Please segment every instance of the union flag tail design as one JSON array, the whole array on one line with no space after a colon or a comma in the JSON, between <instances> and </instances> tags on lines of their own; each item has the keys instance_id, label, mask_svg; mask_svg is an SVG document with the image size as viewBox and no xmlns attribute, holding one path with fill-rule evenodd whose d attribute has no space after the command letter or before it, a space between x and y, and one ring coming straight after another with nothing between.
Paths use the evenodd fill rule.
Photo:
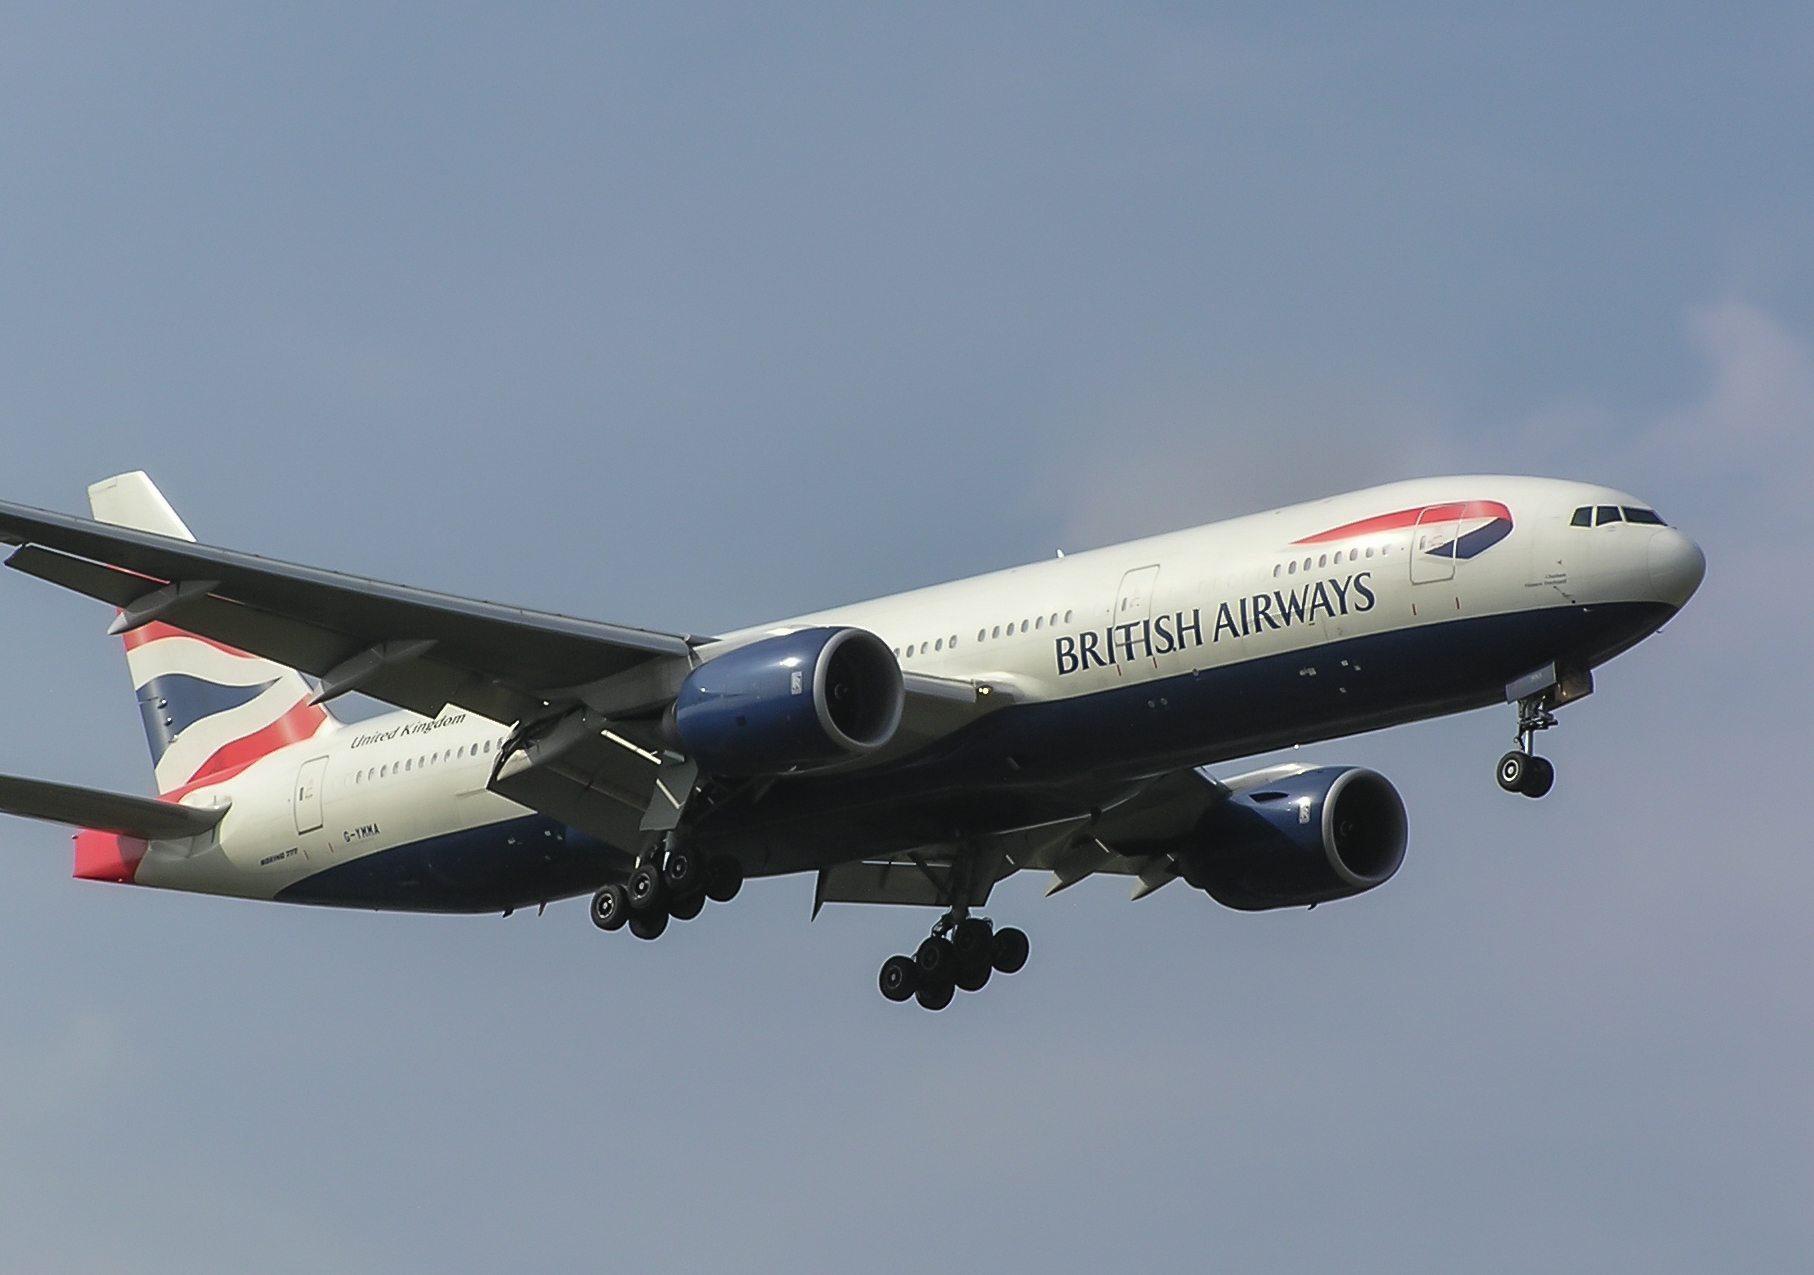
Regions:
<instances>
[{"instance_id":1,"label":"union flag tail design","mask_svg":"<svg viewBox=\"0 0 1814 1275\"><path fill-rule=\"evenodd\" d=\"M313 688L298 671L157 621L123 634L128 665L148 737L159 793L166 794L223 776L286 745L314 736L334 721L325 708L308 703ZM145 474L136 472L105 480L89 488L91 507L96 520L187 540L195 538Z\"/></svg>"}]
</instances>

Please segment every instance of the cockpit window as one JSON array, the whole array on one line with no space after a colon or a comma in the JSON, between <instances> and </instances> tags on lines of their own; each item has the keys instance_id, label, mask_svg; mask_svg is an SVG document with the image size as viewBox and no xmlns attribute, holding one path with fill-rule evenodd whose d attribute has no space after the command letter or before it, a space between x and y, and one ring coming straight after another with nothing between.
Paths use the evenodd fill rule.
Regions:
<instances>
[{"instance_id":1,"label":"cockpit window","mask_svg":"<svg viewBox=\"0 0 1814 1275\"><path fill-rule=\"evenodd\" d=\"M1584 506L1576 509L1573 513L1570 525L1577 527L1591 527L1593 523L1593 506Z\"/></svg>"},{"instance_id":2,"label":"cockpit window","mask_svg":"<svg viewBox=\"0 0 1814 1275\"><path fill-rule=\"evenodd\" d=\"M1610 523L1616 523L1622 521L1619 506L1598 506L1596 516L1596 525L1606 525Z\"/></svg>"},{"instance_id":3,"label":"cockpit window","mask_svg":"<svg viewBox=\"0 0 1814 1275\"><path fill-rule=\"evenodd\" d=\"M1654 510L1637 507L1623 507L1624 520L1630 523L1660 526L1667 525L1664 521Z\"/></svg>"}]
</instances>

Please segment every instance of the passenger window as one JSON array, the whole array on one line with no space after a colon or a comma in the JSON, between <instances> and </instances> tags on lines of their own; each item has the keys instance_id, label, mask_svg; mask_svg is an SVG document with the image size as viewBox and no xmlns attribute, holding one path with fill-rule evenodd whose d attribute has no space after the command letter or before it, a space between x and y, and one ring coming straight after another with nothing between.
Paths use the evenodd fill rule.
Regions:
<instances>
[{"instance_id":1,"label":"passenger window","mask_svg":"<svg viewBox=\"0 0 1814 1275\"><path fill-rule=\"evenodd\" d=\"M1067 624L1071 622L1073 611L1067 610L1064 614L1064 620Z\"/></svg>"},{"instance_id":2,"label":"passenger window","mask_svg":"<svg viewBox=\"0 0 1814 1275\"><path fill-rule=\"evenodd\" d=\"M958 637L954 633L948 640L949 647L954 649L958 643Z\"/></svg>"},{"instance_id":3,"label":"passenger window","mask_svg":"<svg viewBox=\"0 0 1814 1275\"><path fill-rule=\"evenodd\" d=\"M944 647L944 639L940 639L935 642L934 647L935 650L942 651Z\"/></svg>"},{"instance_id":4,"label":"passenger window","mask_svg":"<svg viewBox=\"0 0 1814 1275\"><path fill-rule=\"evenodd\" d=\"M992 638L998 639L1001 635L1001 630L1000 626L995 626L993 629L991 634Z\"/></svg>"},{"instance_id":5,"label":"passenger window","mask_svg":"<svg viewBox=\"0 0 1814 1275\"><path fill-rule=\"evenodd\" d=\"M1591 506L1584 506L1576 509L1573 513L1570 525L1576 527L1588 527L1592 525L1593 520L1592 516L1593 510Z\"/></svg>"},{"instance_id":6,"label":"passenger window","mask_svg":"<svg viewBox=\"0 0 1814 1275\"><path fill-rule=\"evenodd\" d=\"M1663 526L1668 524L1653 510L1636 507L1623 507L1624 521L1631 523L1645 525Z\"/></svg>"},{"instance_id":7,"label":"passenger window","mask_svg":"<svg viewBox=\"0 0 1814 1275\"><path fill-rule=\"evenodd\" d=\"M380 777L386 777L388 773L388 766L380 767L379 773Z\"/></svg>"},{"instance_id":8,"label":"passenger window","mask_svg":"<svg viewBox=\"0 0 1814 1275\"><path fill-rule=\"evenodd\" d=\"M1029 624L1028 626L1028 621L1024 620L1020 624L1020 632L1024 634L1028 632Z\"/></svg>"},{"instance_id":9,"label":"passenger window","mask_svg":"<svg viewBox=\"0 0 1814 1275\"><path fill-rule=\"evenodd\" d=\"M1297 562L1294 560L1288 564L1288 574L1295 574L1298 569Z\"/></svg>"},{"instance_id":10,"label":"passenger window","mask_svg":"<svg viewBox=\"0 0 1814 1275\"><path fill-rule=\"evenodd\" d=\"M986 629L979 629L977 640L980 643L986 639L987 631Z\"/></svg>"},{"instance_id":11,"label":"passenger window","mask_svg":"<svg viewBox=\"0 0 1814 1275\"><path fill-rule=\"evenodd\" d=\"M1326 567L1328 560L1327 554L1319 555L1318 564L1319 567Z\"/></svg>"},{"instance_id":12,"label":"passenger window","mask_svg":"<svg viewBox=\"0 0 1814 1275\"><path fill-rule=\"evenodd\" d=\"M1596 525L1605 525L1622 521L1619 508L1615 506L1598 506L1596 516Z\"/></svg>"},{"instance_id":13,"label":"passenger window","mask_svg":"<svg viewBox=\"0 0 1814 1275\"><path fill-rule=\"evenodd\" d=\"M1372 546L1368 546L1365 552L1365 556L1370 559L1374 554L1374 550Z\"/></svg>"},{"instance_id":14,"label":"passenger window","mask_svg":"<svg viewBox=\"0 0 1814 1275\"><path fill-rule=\"evenodd\" d=\"M1280 564L1275 564L1274 570L1272 574L1275 578L1280 576L1282 568Z\"/></svg>"},{"instance_id":15,"label":"passenger window","mask_svg":"<svg viewBox=\"0 0 1814 1275\"><path fill-rule=\"evenodd\" d=\"M1035 630L1043 629L1044 625L1044 617L1042 616L1035 619Z\"/></svg>"},{"instance_id":16,"label":"passenger window","mask_svg":"<svg viewBox=\"0 0 1814 1275\"><path fill-rule=\"evenodd\" d=\"M1303 563L1303 568L1307 573L1311 568L1312 560L1307 557Z\"/></svg>"}]
</instances>

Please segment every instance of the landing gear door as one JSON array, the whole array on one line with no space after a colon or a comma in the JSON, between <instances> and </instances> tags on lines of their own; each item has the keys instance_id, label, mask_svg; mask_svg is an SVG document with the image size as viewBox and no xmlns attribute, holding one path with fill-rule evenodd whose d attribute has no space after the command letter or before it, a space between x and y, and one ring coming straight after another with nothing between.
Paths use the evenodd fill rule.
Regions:
<instances>
[{"instance_id":1,"label":"landing gear door","mask_svg":"<svg viewBox=\"0 0 1814 1275\"><path fill-rule=\"evenodd\" d=\"M1118 588L1110 620L1109 634L1113 647L1111 663L1118 665L1140 659L1153 661L1154 653L1151 619L1154 593L1160 568L1157 564L1126 571Z\"/></svg>"},{"instance_id":2,"label":"landing gear door","mask_svg":"<svg viewBox=\"0 0 1814 1275\"><path fill-rule=\"evenodd\" d=\"M328 757L320 757L305 762L299 770L294 797L295 826L299 835L319 830L323 825L322 788Z\"/></svg>"},{"instance_id":3,"label":"landing gear door","mask_svg":"<svg viewBox=\"0 0 1814 1275\"><path fill-rule=\"evenodd\" d=\"M1455 556L1460 535L1460 505L1432 506L1422 511L1413 530L1410 567L1411 583L1417 584L1447 581L1455 575Z\"/></svg>"}]
</instances>

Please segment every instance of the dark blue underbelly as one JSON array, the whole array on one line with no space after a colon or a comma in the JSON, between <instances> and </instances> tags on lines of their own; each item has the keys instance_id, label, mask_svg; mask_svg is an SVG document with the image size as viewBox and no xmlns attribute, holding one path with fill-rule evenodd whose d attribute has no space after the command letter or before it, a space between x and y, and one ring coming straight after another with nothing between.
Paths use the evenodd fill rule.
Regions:
<instances>
[{"instance_id":1,"label":"dark blue underbelly","mask_svg":"<svg viewBox=\"0 0 1814 1275\"><path fill-rule=\"evenodd\" d=\"M1499 703L1508 681L1553 659L1596 666L1650 634L1674 613L1662 604L1629 603L1594 607L1567 607L1472 618L1329 642L1295 651L1055 701L1006 708L901 763L842 776L794 779L724 797L693 825L692 834L707 853L734 853L752 874L781 873L1087 813L1116 801L1151 775ZM443 913L496 911L584 893L625 872L627 855L541 816L531 816L394 848L327 869L284 890L280 901Z\"/></svg>"}]
</instances>

